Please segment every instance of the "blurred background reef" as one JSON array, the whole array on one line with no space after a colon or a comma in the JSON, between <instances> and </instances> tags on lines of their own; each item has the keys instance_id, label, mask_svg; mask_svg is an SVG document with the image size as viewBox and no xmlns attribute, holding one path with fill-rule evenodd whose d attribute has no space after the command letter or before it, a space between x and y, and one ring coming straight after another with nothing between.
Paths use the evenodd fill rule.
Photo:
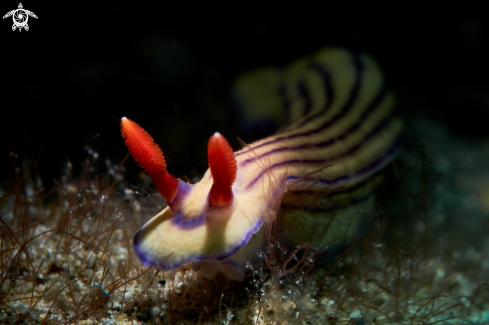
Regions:
<instances>
[{"instance_id":1,"label":"blurred background reef","mask_svg":"<svg viewBox=\"0 0 489 325\"><path fill-rule=\"evenodd\" d=\"M425 8L392 8L390 13L358 7L340 8L327 4L317 7L276 6L263 4L259 7L239 5L213 6L203 3L192 6L164 2L150 3L127 3L113 2L73 4L33 3L24 2L24 8L35 12L40 19L29 18L29 32L11 32L11 19L2 20L0 35L2 42L1 133L2 149L0 155L3 165L12 149L31 151L43 147L39 171L45 186L51 187L66 159L70 159L76 169L86 154L85 145L96 145L98 152L117 161L122 159L127 152L120 137L119 118L127 116L145 127L160 145L170 162L169 169L176 177L198 177L207 167L205 147L208 138L215 130L224 133L236 150L240 147L236 136L248 142L272 133L272 129L247 130L240 127L239 117L232 108L230 94L232 80L241 73L255 67L271 65L284 66L299 57L313 53L323 46L341 46L371 54L383 68L388 84L397 93L399 111L406 116L423 115L447 125L450 134L479 138L489 136L486 122L489 118L487 46L489 26L482 12L476 8L441 8L431 11ZM1 8L6 12L16 8L18 4L5 2Z\"/></svg>"}]
</instances>

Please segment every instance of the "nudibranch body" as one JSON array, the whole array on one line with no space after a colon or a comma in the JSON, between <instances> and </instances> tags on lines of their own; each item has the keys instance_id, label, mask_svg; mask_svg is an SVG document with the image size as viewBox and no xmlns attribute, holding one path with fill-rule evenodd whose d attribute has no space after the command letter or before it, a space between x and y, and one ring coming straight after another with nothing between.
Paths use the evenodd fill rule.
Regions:
<instances>
[{"instance_id":1,"label":"nudibranch body","mask_svg":"<svg viewBox=\"0 0 489 325\"><path fill-rule=\"evenodd\" d=\"M122 118L122 133L133 156L150 175L169 206L146 223L134 238L134 250L143 263L170 271L190 262L208 278L220 270L230 279L243 280L245 263L254 257L264 246L263 224L276 218L278 204L288 213L284 220L290 224L296 223L303 232L304 227L316 230L307 238L328 245L334 236L322 234L319 228L333 220L324 219L324 213L340 200L352 204L368 197L371 190L379 180L378 172L390 162L399 150L402 140L402 122L391 113L395 98L386 90L379 68L371 58L341 49L323 49L311 57L298 60L285 70L261 69L242 78L237 85L237 95L243 106L260 116L264 104L271 115L279 116L278 111L285 111L287 118L284 127L274 135L253 143L234 154L222 135L216 134L210 138L208 152L210 168L199 182L192 185L176 179L167 173L164 157L149 135L132 121ZM296 199L305 192L315 199L310 202ZM350 226L355 218L347 217ZM346 215L352 213L345 206Z\"/></svg>"}]
</instances>

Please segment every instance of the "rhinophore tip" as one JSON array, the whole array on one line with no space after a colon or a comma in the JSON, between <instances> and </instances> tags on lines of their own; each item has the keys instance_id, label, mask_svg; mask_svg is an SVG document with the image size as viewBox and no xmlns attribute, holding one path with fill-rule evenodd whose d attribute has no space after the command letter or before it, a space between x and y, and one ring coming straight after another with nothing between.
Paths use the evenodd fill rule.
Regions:
<instances>
[{"instance_id":1,"label":"rhinophore tip","mask_svg":"<svg viewBox=\"0 0 489 325\"><path fill-rule=\"evenodd\" d=\"M209 193L209 199L212 205L220 207L228 204L233 200L232 186L236 178L237 170L237 163L232 149L226 139L220 134L217 132L209 139L208 148L208 161L213 180L213 184Z\"/></svg>"},{"instance_id":2,"label":"rhinophore tip","mask_svg":"<svg viewBox=\"0 0 489 325\"><path fill-rule=\"evenodd\" d=\"M133 121L125 117L121 118L121 133L130 152L133 156L136 162L150 175L159 191L168 203L172 201L179 186L178 180L167 172L165 159L161 150L157 144L155 144L153 139L146 131Z\"/></svg>"}]
</instances>

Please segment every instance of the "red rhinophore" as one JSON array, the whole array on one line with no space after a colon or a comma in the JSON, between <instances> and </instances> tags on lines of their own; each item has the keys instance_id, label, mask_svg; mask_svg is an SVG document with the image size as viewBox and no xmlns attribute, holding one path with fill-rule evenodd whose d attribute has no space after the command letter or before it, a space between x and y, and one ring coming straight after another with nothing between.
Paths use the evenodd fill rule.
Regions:
<instances>
[{"instance_id":1,"label":"red rhinophore","mask_svg":"<svg viewBox=\"0 0 489 325\"><path fill-rule=\"evenodd\" d=\"M233 197L232 190L232 186L236 178L237 170L237 163L232 149L226 139L220 134L216 132L210 139L208 145L208 161L213 180L213 184L209 193L209 201L215 206L224 206L230 203Z\"/></svg>"},{"instance_id":2,"label":"red rhinophore","mask_svg":"<svg viewBox=\"0 0 489 325\"><path fill-rule=\"evenodd\" d=\"M133 156L136 162L150 175L159 191L168 203L172 201L179 186L178 180L167 172L165 159L161 150L157 144L155 144L153 139L146 131L133 121L125 117L121 118L121 133L130 152Z\"/></svg>"}]
</instances>

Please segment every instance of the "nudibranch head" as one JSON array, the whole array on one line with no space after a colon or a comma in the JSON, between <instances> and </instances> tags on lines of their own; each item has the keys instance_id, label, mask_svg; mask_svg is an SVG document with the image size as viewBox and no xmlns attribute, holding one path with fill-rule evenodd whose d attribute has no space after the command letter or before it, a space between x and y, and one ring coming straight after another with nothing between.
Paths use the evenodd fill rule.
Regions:
<instances>
[{"instance_id":1,"label":"nudibranch head","mask_svg":"<svg viewBox=\"0 0 489 325\"><path fill-rule=\"evenodd\" d=\"M231 146L221 134L215 133L209 140L208 154L210 170L206 173L201 181L195 184L188 184L168 174L162 152L149 135L135 123L126 118L122 118L122 134L134 158L150 175L168 204L168 207L147 222L135 236L133 243L136 255L146 265L150 265L167 270L173 270L186 263L193 262L194 269L201 269L205 277L213 277L217 271L222 271L230 279L243 280L245 263L252 258L263 244L262 220L261 211L251 208L254 202L262 200L259 191L251 195L246 195L246 189L238 184L234 184L238 174L237 164ZM177 183L177 187L172 183L174 178Z\"/></svg>"}]
</instances>

